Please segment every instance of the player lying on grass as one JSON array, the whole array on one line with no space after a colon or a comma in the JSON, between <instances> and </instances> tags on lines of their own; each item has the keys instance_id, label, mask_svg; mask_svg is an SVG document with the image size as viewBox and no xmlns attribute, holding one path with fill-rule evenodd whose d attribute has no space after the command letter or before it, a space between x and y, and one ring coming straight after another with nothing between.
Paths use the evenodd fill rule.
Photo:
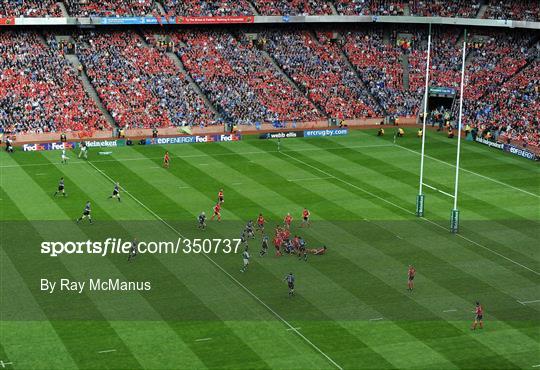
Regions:
<instances>
[{"instance_id":1,"label":"player lying on grass","mask_svg":"<svg viewBox=\"0 0 540 370\"><path fill-rule=\"evenodd\" d=\"M323 255L326 253L327 249L326 245L321 248L314 248L306 249L307 253L313 254L316 255Z\"/></svg>"}]
</instances>

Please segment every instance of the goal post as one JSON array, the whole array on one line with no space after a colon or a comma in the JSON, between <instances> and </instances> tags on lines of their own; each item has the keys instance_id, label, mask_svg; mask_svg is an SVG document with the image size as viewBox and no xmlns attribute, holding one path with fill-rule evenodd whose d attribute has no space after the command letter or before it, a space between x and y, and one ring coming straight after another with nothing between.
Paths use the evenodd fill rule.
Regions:
<instances>
[{"instance_id":1,"label":"goal post","mask_svg":"<svg viewBox=\"0 0 540 370\"><path fill-rule=\"evenodd\" d=\"M456 157L454 191L453 195L429 185L424 182L424 167L425 153L426 131L426 125L428 112L429 78L431 55L431 23L429 27L426 68L425 75L425 92L423 106L423 114L421 144L420 173L419 180L419 190L416 199L416 208L415 213L417 217L424 217L425 199L424 186L450 197L453 198L453 207L451 211L450 224L450 231L453 233L459 233L459 225L460 213L458 207L459 175L460 165L461 143L463 106L465 79L465 66L467 43L467 29L464 30L464 36L462 54L461 80L459 108L457 135L457 146Z\"/></svg>"},{"instance_id":2,"label":"goal post","mask_svg":"<svg viewBox=\"0 0 540 370\"><path fill-rule=\"evenodd\" d=\"M431 42L431 22L429 25L428 41L427 58L425 76L425 88L423 110L422 134L421 143L420 177L419 182L419 191L416 200L416 213L415 211L417 217L424 217L424 204L425 196L423 193L423 181L424 163L425 145L426 125L428 105L429 74L430 66Z\"/></svg>"}]
</instances>

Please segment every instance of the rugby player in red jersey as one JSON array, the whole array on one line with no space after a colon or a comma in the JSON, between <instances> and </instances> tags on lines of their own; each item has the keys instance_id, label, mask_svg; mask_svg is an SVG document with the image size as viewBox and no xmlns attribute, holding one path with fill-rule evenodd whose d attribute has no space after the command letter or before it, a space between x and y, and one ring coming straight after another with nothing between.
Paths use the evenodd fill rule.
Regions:
<instances>
[{"instance_id":1,"label":"rugby player in red jersey","mask_svg":"<svg viewBox=\"0 0 540 370\"><path fill-rule=\"evenodd\" d=\"M218 193L218 204L220 204L224 203L224 194L223 189L219 189L221 190Z\"/></svg>"},{"instance_id":2,"label":"rugby player in red jersey","mask_svg":"<svg viewBox=\"0 0 540 370\"><path fill-rule=\"evenodd\" d=\"M264 234L264 228L265 220L262 214L260 213L257 219L257 227L261 234Z\"/></svg>"},{"instance_id":3,"label":"rugby player in red jersey","mask_svg":"<svg viewBox=\"0 0 540 370\"><path fill-rule=\"evenodd\" d=\"M169 168L170 163L170 159L168 151L167 150L164 156L163 163L163 167L165 168Z\"/></svg>"},{"instance_id":4,"label":"rugby player in red jersey","mask_svg":"<svg viewBox=\"0 0 540 370\"><path fill-rule=\"evenodd\" d=\"M483 329L483 309L479 302L477 300L476 304L475 313L475 319L471 328L471 330L475 330L477 326L478 325L480 329Z\"/></svg>"},{"instance_id":5,"label":"rugby player in red jersey","mask_svg":"<svg viewBox=\"0 0 540 370\"><path fill-rule=\"evenodd\" d=\"M284 224L287 229L290 229L291 224L292 220L293 220L291 215L289 214L291 213L287 213L287 214L284 219Z\"/></svg>"},{"instance_id":6,"label":"rugby player in red jersey","mask_svg":"<svg viewBox=\"0 0 540 370\"><path fill-rule=\"evenodd\" d=\"M303 221L302 222L302 227L306 226L310 226L310 220L309 222L310 212L306 209L308 208L304 208L302 214Z\"/></svg>"},{"instance_id":7,"label":"rugby player in red jersey","mask_svg":"<svg viewBox=\"0 0 540 370\"><path fill-rule=\"evenodd\" d=\"M415 268L411 265L409 265L408 270L408 274L407 272L408 278L408 290L411 291L413 290L414 286L414 279L416 272Z\"/></svg>"},{"instance_id":8,"label":"rugby player in red jersey","mask_svg":"<svg viewBox=\"0 0 540 370\"><path fill-rule=\"evenodd\" d=\"M279 235L280 234L276 234L276 235L273 240L274 245L276 250L276 256L280 256L282 255L280 249L283 241Z\"/></svg>"},{"instance_id":9,"label":"rugby player in red jersey","mask_svg":"<svg viewBox=\"0 0 540 370\"><path fill-rule=\"evenodd\" d=\"M221 221L221 217L220 213L221 207L220 203L218 203L214 206L213 210L213 214L211 218L212 221L216 215L217 216L217 220L220 221Z\"/></svg>"}]
</instances>

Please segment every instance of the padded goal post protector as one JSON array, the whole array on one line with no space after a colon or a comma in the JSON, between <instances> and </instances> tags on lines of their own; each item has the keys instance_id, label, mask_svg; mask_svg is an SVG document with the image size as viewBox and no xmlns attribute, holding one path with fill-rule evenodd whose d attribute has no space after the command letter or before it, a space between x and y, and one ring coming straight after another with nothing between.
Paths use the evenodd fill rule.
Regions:
<instances>
[{"instance_id":1,"label":"padded goal post protector","mask_svg":"<svg viewBox=\"0 0 540 370\"><path fill-rule=\"evenodd\" d=\"M453 209L451 213L450 227L450 231L454 234L459 232L459 210L455 209Z\"/></svg>"},{"instance_id":2,"label":"padded goal post protector","mask_svg":"<svg viewBox=\"0 0 540 370\"><path fill-rule=\"evenodd\" d=\"M418 194L416 200L416 215L419 217L423 217L424 215L424 205L425 195L423 194Z\"/></svg>"}]
</instances>

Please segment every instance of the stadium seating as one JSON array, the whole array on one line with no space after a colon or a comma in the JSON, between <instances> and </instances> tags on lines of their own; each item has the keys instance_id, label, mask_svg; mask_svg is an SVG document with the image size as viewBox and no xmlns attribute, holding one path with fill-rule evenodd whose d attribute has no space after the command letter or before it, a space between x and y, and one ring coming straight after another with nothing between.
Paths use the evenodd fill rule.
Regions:
<instances>
[{"instance_id":1,"label":"stadium seating","mask_svg":"<svg viewBox=\"0 0 540 370\"><path fill-rule=\"evenodd\" d=\"M481 0L316 0L252 0L252 4L260 15L329 15L333 13L333 5L339 15L404 15L407 7L410 15L473 18L477 16L480 8ZM169 16L220 16L253 15L254 11L247 0L211 0L205 1L187 0L62 0L71 16L128 16L159 15L157 3L162 5ZM539 1L509 0L489 0L484 18L495 19L509 19L535 21L540 20L540 5ZM0 0L0 16L16 16L35 17L50 16L57 17L62 16L60 8L55 0Z\"/></svg>"},{"instance_id":2,"label":"stadium seating","mask_svg":"<svg viewBox=\"0 0 540 370\"><path fill-rule=\"evenodd\" d=\"M404 2L388 0L373 0L369 1L361 0L335 0L335 7L339 14L348 15L404 15L404 10L405 6Z\"/></svg>"},{"instance_id":3,"label":"stadium seating","mask_svg":"<svg viewBox=\"0 0 540 370\"><path fill-rule=\"evenodd\" d=\"M0 36L0 125L4 131L16 133L20 132L37 133L63 131L98 130L109 127L98 107L86 94L74 68L63 57L61 51L48 47L45 43L36 33L24 32L2 32Z\"/></svg>"},{"instance_id":4,"label":"stadium seating","mask_svg":"<svg viewBox=\"0 0 540 370\"><path fill-rule=\"evenodd\" d=\"M252 0L255 6L261 15L327 15L332 14L331 6L327 1L323 0Z\"/></svg>"},{"instance_id":5,"label":"stadium seating","mask_svg":"<svg viewBox=\"0 0 540 370\"><path fill-rule=\"evenodd\" d=\"M273 121L307 121L321 118L315 107L301 93L294 89L274 67L261 51L254 47L253 43L244 36L237 40L231 34L223 32L183 32L171 34L173 42L179 46L178 53L188 71L227 119L240 124L252 124L256 122Z\"/></svg>"},{"instance_id":6,"label":"stadium seating","mask_svg":"<svg viewBox=\"0 0 540 370\"><path fill-rule=\"evenodd\" d=\"M460 77L462 53L461 52L462 48L456 43L462 31L451 29L444 30L435 30L432 39L430 67L430 85L458 88L460 84ZM411 51L409 57L410 70L409 77L411 90L423 94L425 82L425 73L427 57L427 34L422 31L418 31L411 45Z\"/></svg>"},{"instance_id":7,"label":"stadium seating","mask_svg":"<svg viewBox=\"0 0 540 370\"><path fill-rule=\"evenodd\" d=\"M527 1L523 0L490 0L487 11L484 15L484 18L493 19L510 19L532 21L538 22L540 19L540 2L536 0Z\"/></svg>"},{"instance_id":8,"label":"stadium seating","mask_svg":"<svg viewBox=\"0 0 540 370\"><path fill-rule=\"evenodd\" d=\"M480 0L410 0L409 5L411 15L419 16L444 17L452 17L475 18L480 8Z\"/></svg>"},{"instance_id":9,"label":"stadium seating","mask_svg":"<svg viewBox=\"0 0 540 370\"><path fill-rule=\"evenodd\" d=\"M382 32L373 32L348 32L344 37L343 44L343 48L352 64L357 68L364 82L369 88L371 93L378 101L388 114L402 116L407 116L414 115L418 109L418 97L405 90L403 84L403 65L399 58L404 52L397 47L395 43L389 44L385 44L382 39Z\"/></svg>"},{"instance_id":10,"label":"stadium seating","mask_svg":"<svg viewBox=\"0 0 540 370\"><path fill-rule=\"evenodd\" d=\"M154 7L154 0L74 0L64 0L69 14L72 16L80 16L84 17L93 16L114 16L151 15Z\"/></svg>"},{"instance_id":11,"label":"stadium seating","mask_svg":"<svg viewBox=\"0 0 540 370\"><path fill-rule=\"evenodd\" d=\"M176 15L203 16L230 16L251 15L254 14L246 0L230 0L210 1L188 0L163 0L163 5L167 14Z\"/></svg>"},{"instance_id":12,"label":"stadium seating","mask_svg":"<svg viewBox=\"0 0 540 370\"><path fill-rule=\"evenodd\" d=\"M114 32L110 33L83 33L78 38L78 55L99 95L118 126L130 128L180 126L191 124L208 124L213 122L212 114L205 105L203 99L190 87L186 78L168 57L159 53L156 49L144 46L141 39L134 32Z\"/></svg>"},{"instance_id":13,"label":"stadium seating","mask_svg":"<svg viewBox=\"0 0 540 370\"><path fill-rule=\"evenodd\" d=\"M310 99L320 106L328 116L340 118L359 118L379 116L382 112L378 105L368 94L367 90L363 87L353 71L344 62L336 44L329 40L320 39L316 40L309 32L269 32L265 34L267 41L266 48L288 75L307 92Z\"/></svg>"},{"instance_id":14,"label":"stadium seating","mask_svg":"<svg viewBox=\"0 0 540 370\"><path fill-rule=\"evenodd\" d=\"M43 17L47 16L56 17L61 17L62 13L55 0L0 0L0 17L4 16L11 17Z\"/></svg>"},{"instance_id":15,"label":"stadium seating","mask_svg":"<svg viewBox=\"0 0 540 370\"><path fill-rule=\"evenodd\" d=\"M518 74L512 77L500 86L487 94L480 100L470 101L466 108L469 123L479 128L480 132L487 130L500 135L501 140L509 139L519 145L540 147L540 118L537 114L540 110L540 95L539 91L540 81L540 62L536 59Z\"/></svg>"}]
</instances>

